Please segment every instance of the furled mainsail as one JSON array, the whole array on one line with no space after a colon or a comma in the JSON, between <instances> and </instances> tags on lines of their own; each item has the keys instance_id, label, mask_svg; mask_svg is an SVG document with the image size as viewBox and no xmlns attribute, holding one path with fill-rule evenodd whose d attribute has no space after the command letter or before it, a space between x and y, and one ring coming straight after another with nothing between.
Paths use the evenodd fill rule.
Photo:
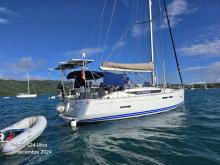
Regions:
<instances>
[{"instance_id":1,"label":"furled mainsail","mask_svg":"<svg viewBox=\"0 0 220 165\"><path fill-rule=\"evenodd\" d=\"M104 62L100 68L103 70L119 70L123 71L123 70L127 71L125 70L134 71L152 71L154 70L154 66L153 62L147 63L136 63L128 64L118 63L108 62Z\"/></svg>"}]
</instances>

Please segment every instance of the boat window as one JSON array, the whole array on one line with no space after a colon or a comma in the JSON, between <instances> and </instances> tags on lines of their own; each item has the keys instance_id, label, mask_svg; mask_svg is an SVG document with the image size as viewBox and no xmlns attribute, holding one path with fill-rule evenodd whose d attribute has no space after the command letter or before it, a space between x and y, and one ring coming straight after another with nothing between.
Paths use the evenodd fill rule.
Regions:
<instances>
[{"instance_id":1,"label":"boat window","mask_svg":"<svg viewBox=\"0 0 220 165\"><path fill-rule=\"evenodd\" d=\"M167 99L169 97L162 97L162 99Z\"/></svg>"},{"instance_id":2,"label":"boat window","mask_svg":"<svg viewBox=\"0 0 220 165\"><path fill-rule=\"evenodd\" d=\"M160 93L162 91L160 90L144 90L146 91L141 91L127 92L128 93L137 95L144 94L156 93Z\"/></svg>"},{"instance_id":3,"label":"boat window","mask_svg":"<svg viewBox=\"0 0 220 165\"><path fill-rule=\"evenodd\" d=\"M120 108L130 108L131 106L132 105L129 105L125 106L120 106Z\"/></svg>"},{"instance_id":4,"label":"boat window","mask_svg":"<svg viewBox=\"0 0 220 165\"><path fill-rule=\"evenodd\" d=\"M161 90L151 90L151 93L157 93L161 92Z\"/></svg>"}]
</instances>

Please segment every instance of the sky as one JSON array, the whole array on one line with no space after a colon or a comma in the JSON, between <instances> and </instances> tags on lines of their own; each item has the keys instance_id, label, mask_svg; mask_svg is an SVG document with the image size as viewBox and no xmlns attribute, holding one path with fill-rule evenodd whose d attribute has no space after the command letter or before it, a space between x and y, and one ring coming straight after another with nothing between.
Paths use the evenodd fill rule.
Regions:
<instances>
[{"instance_id":1,"label":"sky","mask_svg":"<svg viewBox=\"0 0 220 165\"><path fill-rule=\"evenodd\" d=\"M130 63L139 62L150 62L150 56L149 24L148 13L148 0L52 0L0 0L0 79L16 79L21 80L25 79L27 70L34 80L48 79L48 68L56 67L60 61L65 61L74 58L81 58L81 53L86 52L86 58L93 59L96 61L89 67L98 71L100 65L103 61L124 62ZM192 83L207 82L220 82L220 0L166 0L170 20L181 70L184 82L188 84ZM154 45L156 72L159 81L163 81L164 69L166 74L166 81L175 83L179 82L172 47L165 17L164 8L161 0L152 0L154 37ZM58 79L60 74L53 70L50 76L54 79Z\"/></svg>"}]
</instances>

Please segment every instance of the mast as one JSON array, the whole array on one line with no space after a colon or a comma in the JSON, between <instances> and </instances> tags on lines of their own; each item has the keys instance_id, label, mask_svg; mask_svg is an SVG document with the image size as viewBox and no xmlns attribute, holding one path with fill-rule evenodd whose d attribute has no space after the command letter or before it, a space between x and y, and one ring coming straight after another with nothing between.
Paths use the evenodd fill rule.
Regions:
<instances>
[{"instance_id":1,"label":"mast","mask_svg":"<svg viewBox=\"0 0 220 165\"><path fill-rule=\"evenodd\" d=\"M48 80L51 80L50 72L51 68L48 68Z\"/></svg>"},{"instance_id":2,"label":"mast","mask_svg":"<svg viewBox=\"0 0 220 165\"><path fill-rule=\"evenodd\" d=\"M29 79L29 76L27 71L27 82L28 88L27 86L28 94L30 94Z\"/></svg>"},{"instance_id":3,"label":"mast","mask_svg":"<svg viewBox=\"0 0 220 165\"><path fill-rule=\"evenodd\" d=\"M154 62L154 50L153 35L153 31L152 16L152 0L149 0L149 18L150 24L149 22L150 34L150 43L151 57L151 62L155 63ZM152 85L155 86L155 76L154 69L151 73L151 75Z\"/></svg>"},{"instance_id":4,"label":"mast","mask_svg":"<svg viewBox=\"0 0 220 165\"><path fill-rule=\"evenodd\" d=\"M82 54L83 63L82 70L84 75L85 85L85 90L86 88L86 84L85 71L85 61L86 55L84 51Z\"/></svg>"}]
</instances>

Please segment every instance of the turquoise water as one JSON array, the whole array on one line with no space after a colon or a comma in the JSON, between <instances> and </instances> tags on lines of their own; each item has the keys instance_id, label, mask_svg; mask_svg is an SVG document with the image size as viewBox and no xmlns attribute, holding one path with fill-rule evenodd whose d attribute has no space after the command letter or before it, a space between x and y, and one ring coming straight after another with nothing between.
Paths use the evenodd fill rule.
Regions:
<instances>
[{"instance_id":1,"label":"turquoise water","mask_svg":"<svg viewBox=\"0 0 220 165\"><path fill-rule=\"evenodd\" d=\"M23 151L39 151L44 153L36 154L27 154L23 153L19 155L8 156L0 155L0 165L35 164L127 164L185 164L194 164L203 165L220 164L220 89L210 89L204 90L186 91L185 106L181 108L160 114L145 117L130 119L82 125L74 129L66 125L56 114L55 107L59 100L47 100L48 96L42 96L32 99L18 99L14 98L8 99L0 99L0 129L1 129L26 117L33 115L45 115L48 120L48 126L42 135L34 142L35 146L26 147Z\"/></svg>"}]
</instances>

